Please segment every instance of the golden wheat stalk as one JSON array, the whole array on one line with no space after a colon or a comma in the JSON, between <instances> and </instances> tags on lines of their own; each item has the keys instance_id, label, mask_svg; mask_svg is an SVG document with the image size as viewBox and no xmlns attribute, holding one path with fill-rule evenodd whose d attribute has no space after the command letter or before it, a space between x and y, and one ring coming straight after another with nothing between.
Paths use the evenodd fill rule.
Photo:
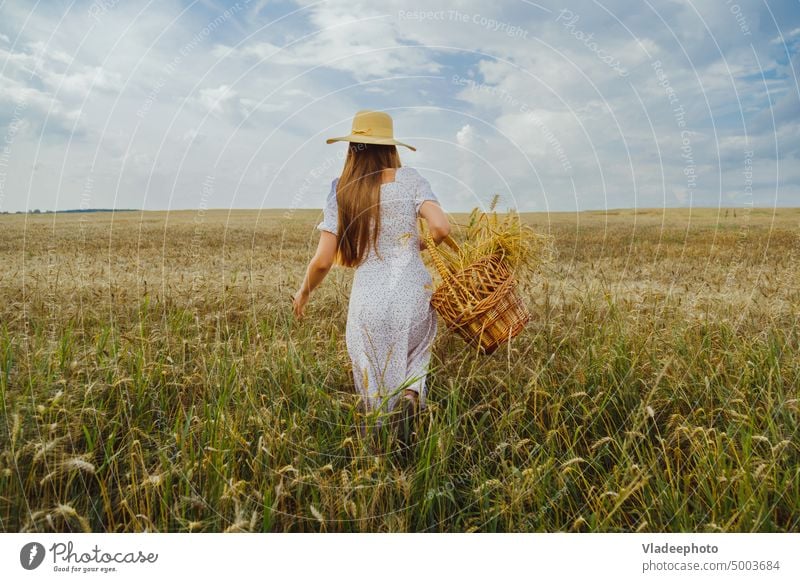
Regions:
<instances>
[{"instance_id":1,"label":"golden wheat stalk","mask_svg":"<svg viewBox=\"0 0 800 582\"><path fill-rule=\"evenodd\" d=\"M492 255L499 255L507 267L520 278L528 278L540 270L543 265L551 259L552 239L548 236L538 233L528 225L523 224L519 214L514 210L509 210L502 216L498 215L496 209L500 196L495 193L490 203L488 212L482 212L478 207L472 208L466 225L454 224L461 226L457 252L442 245L437 248L439 256L450 271L459 272L480 259Z\"/></svg>"}]
</instances>

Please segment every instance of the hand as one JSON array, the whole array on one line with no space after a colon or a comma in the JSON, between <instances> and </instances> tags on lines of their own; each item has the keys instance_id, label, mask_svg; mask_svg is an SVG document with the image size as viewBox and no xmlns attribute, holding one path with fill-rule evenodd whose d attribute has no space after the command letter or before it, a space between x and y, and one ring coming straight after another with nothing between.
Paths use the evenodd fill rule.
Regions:
<instances>
[{"instance_id":1,"label":"hand","mask_svg":"<svg viewBox=\"0 0 800 582\"><path fill-rule=\"evenodd\" d=\"M297 319L301 319L304 315L304 310L305 306L308 301L309 295L305 290L299 290L292 296L293 306L293 311L294 315Z\"/></svg>"}]
</instances>

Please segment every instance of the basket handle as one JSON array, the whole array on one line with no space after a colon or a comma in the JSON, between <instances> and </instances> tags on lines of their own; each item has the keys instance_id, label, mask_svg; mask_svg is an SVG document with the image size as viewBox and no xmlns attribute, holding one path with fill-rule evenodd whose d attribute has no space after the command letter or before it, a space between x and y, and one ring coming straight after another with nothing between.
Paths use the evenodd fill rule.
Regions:
<instances>
[{"instance_id":1,"label":"basket handle","mask_svg":"<svg viewBox=\"0 0 800 582\"><path fill-rule=\"evenodd\" d=\"M464 311L464 304L459 300L458 295L454 290L451 282L454 282L469 300L474 304L474 299L472 295L469 291L456 277L451 277L452 273L445 264L428 229L425 234L426 245L430 253L432 259L442 279L442 284L461 310ZM458 246L452 238L448 235L445 240L449 239L447 244L458 251Z\"/></svg>"}]
</instances>

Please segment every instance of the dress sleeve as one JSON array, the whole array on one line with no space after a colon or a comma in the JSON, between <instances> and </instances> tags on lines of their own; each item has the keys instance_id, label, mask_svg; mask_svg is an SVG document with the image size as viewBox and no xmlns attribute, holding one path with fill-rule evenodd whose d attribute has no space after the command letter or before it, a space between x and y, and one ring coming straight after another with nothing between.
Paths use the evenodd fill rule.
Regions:
<instances>
[{"instance_id":1,"label":"dress sleeve","mask_svg":"<svg viewBox=\"0 0 800 582\"><path fill-rule=\"evenodd\" d=\"M441 206L438 197L433 193L430 182L414 169L411 173L411 183L416 213L419 215L419 211L422 203L428 200L432 201Z\"/></svg>"},{"instance_id":2,"label":"dress sleeve","mask_svg":"<svg viewBox=\"0 0 800 582\"><path fill-rule=\"evenodd\" d=\"M323 210L323 219L316 227L318 230L331 232L332 234L337 235L338 216L338 212L336 196L336 186L339 178L335 178L332 182L330 191L327 197L325 207Z\"/></svg>"}]
</instances>

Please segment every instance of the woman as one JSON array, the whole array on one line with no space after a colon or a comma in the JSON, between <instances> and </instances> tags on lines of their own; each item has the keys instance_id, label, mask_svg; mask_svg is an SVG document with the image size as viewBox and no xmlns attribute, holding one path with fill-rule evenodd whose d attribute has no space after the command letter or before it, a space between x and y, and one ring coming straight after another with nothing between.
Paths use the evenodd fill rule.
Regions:
<instances>
[{"instance_id":1,"label":"woman","mask_svg":"<svg viewBox=\"0 0 800 582\"><path fill-rule=\"evenodd\" d=\"M364 110L355 114L350 135L328 139L327 143L347 141L349 149L341 175L333 180L321 223L316 226L321 232L318 248L308 267L301 287L293 297L294 314L301 318L310 294L322 281L334 263L355 268L346 326L346 345L352 363L355 386L369 410L393 411L400 402L403 417L413 417L425 404L427 371L432 343L437 331L436 313L430 304L432 281L420 255L425 246L417 227L417 217L425 218L436 245L450 233L449 222L429 184L415 169L401 166L396 144L415 149L394 139L392 118L386 113Z\"/></svg>"}]
</instances>

